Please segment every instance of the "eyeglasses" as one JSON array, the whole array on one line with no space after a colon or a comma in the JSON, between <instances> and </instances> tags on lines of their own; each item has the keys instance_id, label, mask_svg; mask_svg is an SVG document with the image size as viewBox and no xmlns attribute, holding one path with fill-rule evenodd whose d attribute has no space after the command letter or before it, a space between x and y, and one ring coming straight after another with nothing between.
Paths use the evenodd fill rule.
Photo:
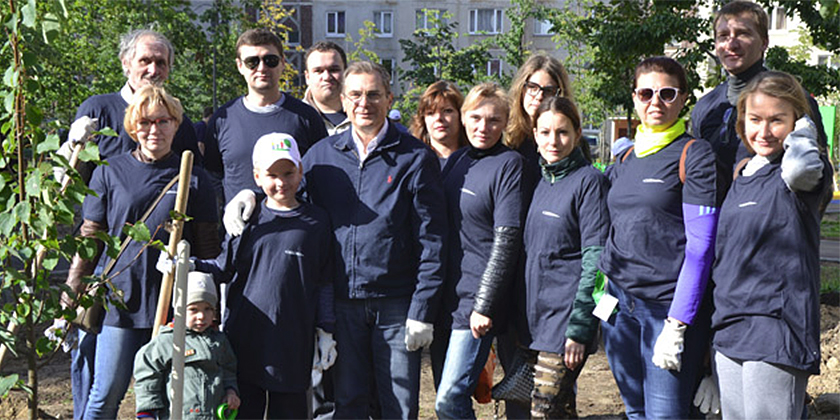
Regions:
<instances>
[{"instance_id":1,"label":"eyeglasses","mask_svg":"<svg viewBox=\"0 0 840 420\"><path fill-rule=\"evenodd\" d=\"M253 70L260 66L259 65L261 61L269 68L275 68L279 65L281 60L280 56L273 54L269 54L261 57L259 56L253 56L247 57L242 60L245 65L248 69Z\"/></svg>"},{"instance_id":2,"label":"eyeglasses","mask_svg":"<svg viewBox=\"0 0 840 420\"><path fill-rule=\"evenodd\" d=\"M673 103L676 99L680 91L680 88L670 87L662 87L657 89L651 88L636 88L634 91L637 98L643 103L648 103L652 101L654 95L658 95L661 101L665 103Z\"/></svg>"},{"instance_id":3,"label":"eyeglasses","mask_svg":"<svg viewBox=\"0 0 840 420\"><path fill-rule=\"evenodd\" d=\"M163 117L165 118L159 118L154 120L142 119L137 123L138 126L138 130L147 131L151 129L152 125L156 125L158 129L164 129L169 127L174 122L173 118Z\"/></svg>"},{"instance_id":4,"label":"eyeglasses","mask_svg":"<svg viewBox=\"0 0 840 420\"><path fill-rule=\"evenodd\" d=\"M372 104L376 104L380 102L384 97L382 93L378 91L361 92L353 91L343 95L355 104L357 105L361 102L364 97L366 97L368 102Z\"/></svg>"},{"instance_id":5,"label":"eyeglasses","mask_svg":"<svg viewBox=\"0 0 840 420\"><path fill-rule=\"evenodd\" d=\"M526 81L525 85L527 93L531 96L536 97L541 91L544 97L549 97L562 94L558 86L542 86L536 83Z\"/></svg>"}]
</instances>

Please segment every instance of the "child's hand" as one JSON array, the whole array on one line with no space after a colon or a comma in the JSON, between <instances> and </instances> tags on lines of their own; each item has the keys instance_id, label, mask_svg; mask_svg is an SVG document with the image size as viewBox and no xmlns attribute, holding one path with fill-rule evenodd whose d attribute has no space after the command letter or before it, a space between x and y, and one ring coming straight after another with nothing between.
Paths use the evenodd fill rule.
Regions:
<instances>
[{"instance_id":1,"label":"child's hand","mask_svg":"<svg viewBox=\"0 0 840 420\"><path fill-rule=\"evenodd\" d=\"M228 389L226 394L223 400L224 403L227 403L230 409L238 409L241 403L241 400L233 389Z\"/></svg>"}]
</instances>

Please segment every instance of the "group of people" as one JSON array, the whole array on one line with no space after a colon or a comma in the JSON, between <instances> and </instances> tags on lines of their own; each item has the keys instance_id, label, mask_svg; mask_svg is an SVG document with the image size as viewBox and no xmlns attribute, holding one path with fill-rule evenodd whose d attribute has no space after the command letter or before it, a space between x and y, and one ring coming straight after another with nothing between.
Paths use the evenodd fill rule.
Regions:
<instances>
[{"instance_id":1,"label":"group of people","mask_svg":"<svg viewBox=\"0 0 840 420\"><path fill-rule=\"evenodd\" d=\"M731 78L694 106L690 132L681 115L689 92L684 68L671 57L650 57L638 63L631 93L639 122L632 148L619 154L606 176L593 167L568 75L557 58L533 54L519 70L508 92L492 82L473 87L465 97L451 81L435 81L421 96L407 133L387 119L393 96L388 73L376 63L348 62L342 48L331 42L316 42L305 55L307 90L303 101L277 90L285 62L280 38L264 28L245 31L237 41L235 61L249 92L225 104L210 117L190 183L186 236L195 256L188 291L184 418L211 418L220 404L239 411L239 418L417 418L419 406L421 348L429 347L436 392L435 411L440 418L474 418L472 397L494 341L505 372L513 371L517 353L526 352L536 360L530 406L508 403L508 418L576 418L575 381L598 343L599 330L629 418L690 418L693 400L710 397L719 384L723 418L800 418L808 376L819 372L818 248L820 211L832 174L815 105L793 76L764 69L761 60L768 43L766 13L758 4L735 0L714 15L715 51ZM140 29L125 36L119 53L128 82L119 93L92 97L81 105L67 143L94 140L108 164L94 169L82 213L81 235L93 238L100 231L117 237L126 223L164 224L172 207L180 151L200 149L179 100L162 89L175 53L171 44L158 33ZM110 306L99 334L79 332L71 364L75 418L113 418L134 375L138 417L168 417L171 329L150 339L162 274L172 269L171 258L131 243L112 261L109 255L73 259L67 282L74 294L85 292L84 278L108 266L125 306ZM224 189L225 239L218 237L216 196L208 172L220 174ZM221 334L214 325L219 284L227 284ZM89 136L104 125L116 129L119 139ZM167 240L168 233L160 228L153 239Z\"/></svg>"}]
</instances>

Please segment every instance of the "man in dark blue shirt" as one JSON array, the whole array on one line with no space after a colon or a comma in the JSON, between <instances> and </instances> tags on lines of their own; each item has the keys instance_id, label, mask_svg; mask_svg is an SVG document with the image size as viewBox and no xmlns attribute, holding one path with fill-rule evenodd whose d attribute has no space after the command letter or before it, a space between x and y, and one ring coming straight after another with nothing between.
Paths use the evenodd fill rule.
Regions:
<instances>
[{"instance_id":1,"label":"man in dark blue shirt","mask_svg":"<svg viewBox=\"0 0 840 420\"><path fill-rule=\"evenodd\" d=\"M336 237L336 338L339 354L335 367L335 418L417 418L419 406L420 348L430 344L433 336L432 325L438 310L444 270L443 238L446 234L446 212L437 159L425 145L387 122L387 114L392 102L388 74L380 65L357 61L346 69L342 96L343 106L353 126L349 129L315 144L304 157L305 191L312 203L326 210L332 221ZM371 400L378 400L381 413L370 413ZM376 394L371 396L371 384L375 384Z\"/></svg>"}]
</instances>

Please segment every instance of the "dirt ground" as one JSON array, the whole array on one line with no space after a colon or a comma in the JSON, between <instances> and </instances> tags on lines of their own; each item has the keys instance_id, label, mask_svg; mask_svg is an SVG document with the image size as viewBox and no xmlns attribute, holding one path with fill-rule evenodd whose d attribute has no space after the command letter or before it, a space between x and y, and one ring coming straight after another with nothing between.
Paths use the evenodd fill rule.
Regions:
<instances>
[{"instance_id":1,"label":"dirt ground","mask_svg":"<svg viewBox=\"0 0 840 420\"><path fill-rule=\"evenodd\" d=\"M840 391L840 309L835 302L821 305L821 344L822 358L821 375L811 377L808 385L810 419L838 419L840 413L827 411L826 401L833 399L835 409ZM580 417L590 419L621 419L623 415L623 404L602 350L590 357L578 381L579 394L577 404ZM69 356L60 352L40 372L40 419L72 419L72 398L69 374ZM424 354L420 410L420 417L426 419L434 418L434 393L428 356ZM22 419L28 416L25 395L19 390L0 400L0 419ZM134 395L130 388L120 410L119 418L134 418ZM493 403L485 404L474 403L477 415L480 419L493 419L496 408ZM18 373L25 377L24 365L15 359L3 370L3 374ZM504 418L504 402L498 406L498 418ZM502 375L499 367L496 376L496 381L500 380Z\"/></svg>"}]
</instances>

